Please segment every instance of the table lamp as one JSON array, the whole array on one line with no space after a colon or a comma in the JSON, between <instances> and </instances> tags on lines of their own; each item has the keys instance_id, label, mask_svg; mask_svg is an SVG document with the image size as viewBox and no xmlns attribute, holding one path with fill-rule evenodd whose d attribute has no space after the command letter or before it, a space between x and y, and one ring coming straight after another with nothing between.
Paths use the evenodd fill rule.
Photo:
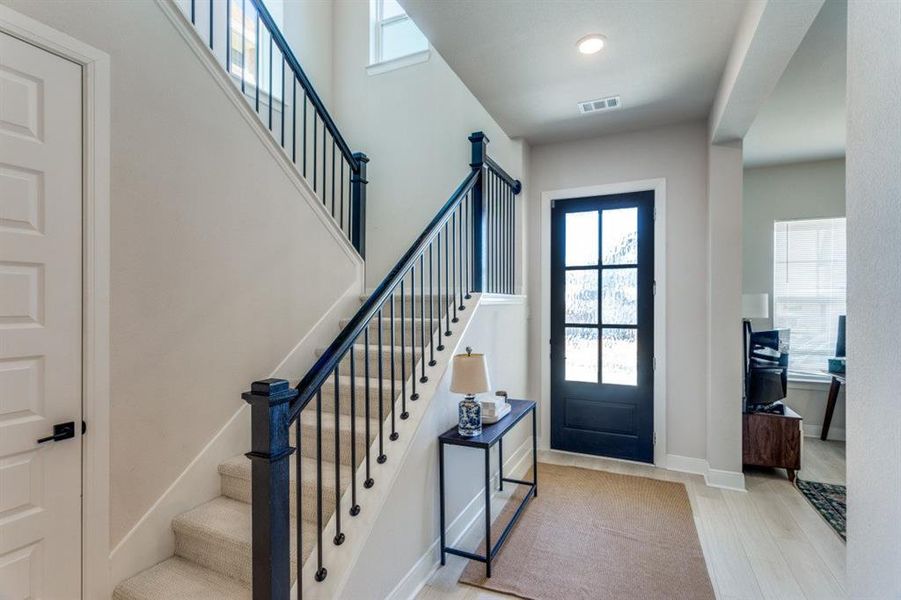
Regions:
<instances>
[{"instance_id":1,"label":"table lamp","mask_svg":"<svg viewBox=\"0 0 901 600\"><path fill-rule=\"evenodd\" d=\"M458 432L460 436L469 437L480 435L482 431L481 414L481 405L475 401L475 394L489 391L490 387L485 354L473 354L471 347L466 347L466 354L458 354L453 357L453 369L450 392L464 394L464 399L459 403L458 416Z\"/></svg>"}]
</instances>

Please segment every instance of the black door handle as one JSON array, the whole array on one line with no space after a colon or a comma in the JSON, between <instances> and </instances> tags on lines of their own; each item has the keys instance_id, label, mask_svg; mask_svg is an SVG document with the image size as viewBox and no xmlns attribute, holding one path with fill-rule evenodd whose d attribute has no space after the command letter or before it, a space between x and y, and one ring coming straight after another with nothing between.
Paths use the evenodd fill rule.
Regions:
<instances>
[{"instance_id":1,"label":"black door handle","mask_svg":"<svg viewBox=\"0 0 901 600\"><path fill-rule=\"evenodd\" d=\"M36 440L38 444L54 441L60 441L76 437L75 436L75 422L67 422L54 425L53 430L53 435Z\"/></svg>"}]
</instances>

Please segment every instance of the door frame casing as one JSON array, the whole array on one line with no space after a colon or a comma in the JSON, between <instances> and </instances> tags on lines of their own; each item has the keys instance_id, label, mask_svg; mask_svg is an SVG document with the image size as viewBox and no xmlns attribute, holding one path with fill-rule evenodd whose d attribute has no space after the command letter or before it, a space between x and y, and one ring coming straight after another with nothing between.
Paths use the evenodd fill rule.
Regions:
<instances>
[{"instance_id":1,"label":"door frame casing","mask_svg":"<svg viewBox=\"0 0 901 600\"><path fill-rule=\"evenodd\" d=\"M551 210L553 201L644 191L654 191L654 281L655 285L654 304L654 392L653 396L654 444L654 466L666 467L666 270L666 229L666 178L649 179L546 191L541 192L539 221L540 265L540 299L542 308L540 312L540 397L545 408L540 415L542 449L550 449L551 417L551 367L549 342L551 338Z\"/></svg>"},{"instance_id":2,"label":"door frame casing","mask_svg":"<svg viewBox=\"0 0 901 600\"><path fill-rule=\"evenodd\" d=\"M87 434L81 438L82 450L82 598L110 597L109 568L109 390L110 188L110 60L107 54L27 16L0 4L0 31L80 65L82 69L82 336L82 417L87 425Z\"/></svg>"}]
</instances>

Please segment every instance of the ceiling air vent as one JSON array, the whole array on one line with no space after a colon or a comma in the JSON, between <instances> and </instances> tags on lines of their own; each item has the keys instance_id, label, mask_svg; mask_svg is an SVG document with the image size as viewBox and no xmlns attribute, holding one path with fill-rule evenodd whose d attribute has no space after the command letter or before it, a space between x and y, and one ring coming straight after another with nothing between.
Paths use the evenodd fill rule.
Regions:
<instances>
[{"instance_id":1,"label":"ceiling air vent","mask_svg":"<svg viewBox=\"0 0 901 600\"><path fill-rule=\"evenodd\" d=\"M609 97L588 101L578 103L581 114L587 114L616 109L621 108L621 100L619 96L613 96Z\"/></svg>"}]
</instances>

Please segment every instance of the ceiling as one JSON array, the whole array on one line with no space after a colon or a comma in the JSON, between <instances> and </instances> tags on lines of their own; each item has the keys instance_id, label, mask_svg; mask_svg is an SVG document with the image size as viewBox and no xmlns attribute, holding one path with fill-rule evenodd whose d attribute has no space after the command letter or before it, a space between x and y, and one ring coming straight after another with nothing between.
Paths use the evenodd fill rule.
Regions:
<instances>
[{"instance_id":1,"label":"ceiling","mask_svg":"<svg viewBox=\"0 0 901 600\"><path fill-rule=\"evenodd\" d=\"M844 157L846 122L845 105L846 79L847 3L843 0L827 0L788 65L771 96L767 99L744 139L744 163L748 167Z\"/></svg>"},{"instance_id":2,"label":"ceiling","mask_svg":"<svg viewBox=\"0 0 901 600\"><path fill-rule=\"evenodd\" d=\"M405 9L446 61L510 137L521 137L533 144L567 140L707 117L747 0L694 0L688 3L671 0L510 0L478 1L399 0ZM612 95L620 95L623 108L581 116L576 103ZM608 46L598 54L588 56L578 53L575 42L590 32L607 36Z\"/></svg>"}]
</instances>

